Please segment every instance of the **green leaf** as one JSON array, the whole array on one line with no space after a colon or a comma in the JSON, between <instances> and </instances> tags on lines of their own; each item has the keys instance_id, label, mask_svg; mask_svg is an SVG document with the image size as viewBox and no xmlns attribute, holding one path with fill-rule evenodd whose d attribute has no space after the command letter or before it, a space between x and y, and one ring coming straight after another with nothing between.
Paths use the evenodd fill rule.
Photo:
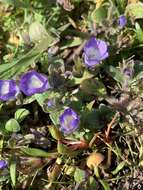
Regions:
<instances>
[{"instance_id":1,"label":"green leaf","mask_svg":"<svg viewBox=\"0 0 143 190\"><path fill-rule=\"evenodd\" d=\"M77 183L80 183L84 181L85 179L85 171L78 168L77 167L74 174L74 178Z\"/></svg>"},{"instance_id":2,"label":"green leaf","mask_svg":"<svg viewBox=\"0 0 143 190\"><path fill-rule=\"evenodd\" d=\"M61 111L55 111L57 112L53 112L49 114L49 116L52 121L54 125L59 125L59 117L61 113Z\"/></svg>"},{"instance_id":3,"label":"green leaf","mask_svg":"<svg viewBox=\"0 0 143 190\"><path fill-rule=\"evenodd\" d=\"M78 78L79 77L75 77L70 81L70 85L74 85L81 84L85 79L89 79L93 77L93 74L92 74L86 70L85 70L82 77Z\"/></svg>"},{"instance_id":4,"label":"green leaf","mask_svg":"<svg viewBox=\"0 0 143 190\"><path fill-rule=\"evenodd\" d=\"M135 29L136 33L136 39L141 43L143 43L143 31L139 24L136 22L135 25L136 31Z\"/></svg>"},{"instance_id":5,"label":"green leaf","mask_svg":"<svg viewBox=\"0 0 143 190\"><path fill-rule=\"evenodd\" d=\"M26 154L30 156L37 157L52 157L53 155L53 157L57 155L57 153L56 152L50 153L47 152L36 148L32 148L25 147L20 149L22 150L21 151Z\"/></svg>"},{"instance_id":6,"label":"green leaf","mask_svg":"<svg viewBox=\"0 0 143 190\"><path fill-rule=\"evenodd\" d=\"M35 94L34 96L36 100L41 107L43 107L44 104L46 100L48 100L49 97L51 93L52 92L48 91L44 93Z\"/></svg>"},{"instance_id":7,"label":"green leaf","mask_svg":"<svg viewBox=\"0 0 143 190\"><path fill-rule=\"evenodd\" d=\"M36 42L40 41L44 36L45 38L48 37L48 34L46 30L41 23L40 23L36 21L37 22L33 22L30 26L29 29L29 33L30 39L32 42Z\"/></svg>"},{"instance_id":8,"label":"green leaf","mask_svg":"<svg viewBox=\"0 0 143 190\"><path fill-rule=\"evenodd\" d=\"M110 65L111 66L108 66L105 68L108 74L112 77L114 77L112 78L121 84L124 82L124 77L120 70Z\"/></svg>"},{"instance_id":9,"label":"green leaf","mask_svg":"<svg viewBox=\"0 0 143 190\"><path fill-rule=\"evenodd\" d=\"M20 131L20 126L18 122L14 119L13 118L11 119L6 122L5 129L10 132L16 132Z\"/></svg>"},{"instance_id":10,"label":"green leaf","mask_svg":"<svg viewBox=\"0 0 143 190\"><path fill-rule=\"evenodd\" d=\"M12 160L10 164L10 175L13 187L14 186L16 185L16 161Z\"/></svg>"},{"instance_id":11,"label":"green leaf","mask_svg":"<svg viewBox=\"0 0 143 190\"><path fill-rule=\"evenodd\" d=\"M143 62L139 61L137 65L136 63L134 66L134 76L132 80L131 79L131 83L133 83L137 81L141 80L141 79L143 75Z\"/></svg>"},{"instance_id":12,"label":"green leaf","mask_svg":"<svg viewBox=\"0 0 143 190\"><path fill-rule=\"evenodd\" d=\"M25 97L27 98L23 99L23 105L26 105L31 103L35 101L35 96L33 95L34 96Z\"/></svg>"},{"instance_id":13,"label":"green leaf","mask_svg":"<svg viewBox=\"0 0 143 190\"><path fill-rule=\"evenodd\" d=\"M47 49L52 41L52 39L50 36L46 38L44 38L29 52L21 57L18 61L14 61L11 63L5 64L1 64L0 67L0 79L10 79L14 76L16 76L21 73L27 70L30 65L38 58L41 53Z\"/></svg>"},{"instance_id":14,"label":"green leaf","mask_svg":"<svg viewBox=\"0 0 143 190\"><path fill-rule=\"evenodd\" d=\"M130 4L126 7L126 13L131 14L129 15L133 16L134 19L142 19L143 17L143 3L139 2L138 3L134 3Z\"/></svg>"},{"instance_id":15,"label":"green leaf","mask_svg":"<svg viewBox=\"0 0 143 190\"><path fill-rule=\"evenodd\" d=\"M10 5L20 8L28 8L28 1L26 0L25 1L19 0L1 0L2 3L10 4Z\"/></svg>"},{"instance_id":16,"label":"green leaf","mask_svg":"<svg viewBox=\"0 0 143 190\"><path fill-rule=\"evenodd\" d=\"M60 49L62 50L67 48L76 47L74 46L79 46L82 42L81 38L77 37L74 37L73 39L66 41L63 42L63 44L61 44L61 48Z\"/></svg>"},{"instance_id":17,"label":"green leaf","mask_svg":"<svg viewBox=\"0 0 143 190\"><path fill-rule=\"evenodd\" d=\"M53 126L49 125L51 126L48 126L49 131L51 135L54 139L59 140L62 138L62 134L61 133L57 127Z\"/></svg>"},{"instance_id":18,"label":"green leaf","mask_svg":"<svg viewBox=\"0 0 143 190\"><path fill-rule=\"evenodd\" d=\"M22 108L18 109L15 113L15 118L19 123L23 121L30 113L29 110L28 110L24 108Z\"/></svg>"},{"instance_id":19,"label":"green leaf","mask_svg":"<svg viewBox=\"0 0 143 190\"><path fill-rule=\"evenodd\" d=\"M1 183L5 182L9 180L9 175L5 175L5 171L3 171L1 172L0 183Z\"/></svg>"},{"instance_id":20,"label":"green leaf","mask_svg":"<svg viewBox=\"0 0 143 190\"><path fill-rule=\"evenodd\" d=\"M91 111L95 102L95 100L92 101L86 105L86 108L90 111Z\"/></svg>"},{"instance_id":21,"label":"green leaf","mask_svg":"<svg viewBox=\"0 0 143 190\"><path fill-rule=\"evenodd\" d=\"M98 184L94 178L93 176L90 176L88 180L88 187L91 189L98 190Z\"/></svg>"},{"instance_id":22,"label":"green leaf","mask_svg":"<svg viewBox=\"0 0 143 190\"><path fill-rule=\"evenodd\" d=\"M57 144L57 150L59 154L68 154L69 152L69 148L61 142L60 143L60 139Z\"/></svg>"},{"instance_id":23,"label":"green leaf","mask_svg":"<svg viewBox=\"0 0 143 190\"><path fill-rule=\"evenodd\" d=\"M105 190L111 190L109 184L104 180L99 180L102 185L104 189Z\"/></svg>"},{"instance_id":24,"label":"green leaf","mask_svg":"<svg viewBox=\"0 0 143 190\"><path fill-rule=\"evenodd\" d=\"M114 169L111 173L114 175L115 175L121 170L122 170L126 163L125 161L121 161L123 162L119 163L115 169L115 171Z\"/></svg>"},{"instance_id":25,"label":"green leaf","mask_svg":"<svg viewBox=\"0 0 143 190\"><path fill-rule=\"evenodd\" d=\"M105 96L107 92L106 93L106 89L103 83L101 81L100 82L98 78L91 78L93 79L88 79L84 80L81 84L81 88L85 93L95 95L100 97L100 98Z\"/></svg>"},{"instance_id":26,"label":"green leaf","mask_svg":"<svg viewBox=\"0 0 143 190\"><path fill-rule=\"evenodd\" d=\"M115 113L114 109L111 108L106 105L101 103L99 106L99 112L102 119L102 115L103 116L105 120L109 122L111 120Z\"/></svg>"},{"instance_id":27,"label":"green leaf","mask_svg":"<svg viewBox=\"0 0 143 190\"><path fill-rule=\"evenodd\" d=\"M82 117L83 127L84 125L86 129L87 128L91 130L91 131L97 129L101 129L103 126L103 124L101 124L100 115L99 111L94 109L94 110L87 111L83 112Z\"/></svg>"},{"instance_id":28,"label":"green leaf","mask_svg":"<svg viewBox=\"0 0 143 190\"><path fill-rule=\"evenodd\" d=\"M107 18L107 8L104 6L100 6L99 8L94 10L91 15L92 20L98 23L100 23Z\"/></svg>"}]
</instances>

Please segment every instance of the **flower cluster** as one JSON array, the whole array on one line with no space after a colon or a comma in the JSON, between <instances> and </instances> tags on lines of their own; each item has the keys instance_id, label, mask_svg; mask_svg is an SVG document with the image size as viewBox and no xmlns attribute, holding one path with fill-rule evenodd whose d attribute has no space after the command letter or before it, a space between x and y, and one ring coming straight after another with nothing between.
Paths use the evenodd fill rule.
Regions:
<instances>
[{"instance_id":1,"label":"flower cluster","mask_svg":"<svg viewBox=\"0 0 143 190\"><path fill-rule=\"evenodd\" d=\"M0 80L0 100L2 101L6 101L15 99L20 92L21 90L25 95L30 96L36 93L40 93L44 92L50 88L50 85L47 77L44 75L33 70L22 75L19 82L19 87L13 79L11 80Z\"/></svg>"},{"instance_id":2,"label":"flower cluster","mask_svg":"<svg viewBox=\"0 0 143 190\"><path fill-rule=\"evenodd\" d=\"M47 77L44 75L33 70L22 75L19 82L19 87L14 80L0 80L0 100L5 101L15 99L20 92L20 91L24 93L26 96L30 96L36 93L41 93L47 91L50 87L50 85ZM84 61L85 65L89 67L93 67L95 66L104 60L109 56L107 43L104 40L96 39L96 37L91 37L86 43L84 47ZM68 108L64 110L64 112L60 115L59 119L60 123L60 130L66 134L68 134L75 131L78 127L80 122L80 119L76 112L70 108ZM118 19L118 23L121 28L125 26L127 22L125 17L124 15L120 15ZM53 106L53 102L54 101L50 100L47 103L48 108Z\"/></svg>"}]
</instances>

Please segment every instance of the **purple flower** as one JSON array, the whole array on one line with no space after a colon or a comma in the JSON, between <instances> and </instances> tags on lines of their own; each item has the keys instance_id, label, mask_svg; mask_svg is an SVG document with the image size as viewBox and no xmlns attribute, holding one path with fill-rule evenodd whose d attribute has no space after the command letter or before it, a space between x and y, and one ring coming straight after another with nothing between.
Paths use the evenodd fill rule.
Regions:
<instances>
[{"instance_id":1,"label":"purple flower","mask_svg":"<svg viewBox=\"0 0 143 190\"><path fill-rule=\"evenodd\" d=\"M0 160L0 169L5 169L7 166L7 162L4 160Z\"/></svg>"},{"instance_id":2,"label":"purple flower","mask_svg":"<svg viewBox=\"0 0 143 190\"><path fill-rule=\"evenodd\" d=\"M30 71L26 73L21 77L20 82L20 89L25 95L30 96L36 93L40 93L44 92L50 88L50 85L47 77L44 75L33 70L31 71Z\"/></svg>"},{"instance_id":3,"label":"purple flower","mask_svg":"<svg viewBox=\"0 0 143 190\"><path fill-rule=\"evenodd\" d=\"M124 15L120 15L118 19L118 23L121 28L123 28L127 23L126 17Z\"/></svg>"},{"instance_id":4,"label":"purple flower","mask_svg":"<svg viewBox=\"0 0 143 190\"><path fill-rule=\"evenodd\" d=\"M55 104L54 103L53 99L49 99L47 103L47 106L50 108L54 107Z\"/></svg>"},{"instance_id":5,"label":"purple flower","mask_svg":"<svg viewBox=\"0 0 143 190\"><path fill-rule=\"evenodd\" d=\"M76 112L70 108L66 108L68 109L65 109L63 113L61 114L59 118L60 122L60 124L61 128L60 126L61 131L65 133L65 134L69 134L73 132L78 128L80 121L80 119Z\"/></svg>"},{"instance_id":6,"label":"purple flower","mask_svg":"<svg viewBox=\"0 0 143 190\"><path fill-rule=\"evenodd\" d=\"M100 63L100 61L104 60L105 59L109 56L106 42L102 40L98 40L94 37L90 38L87 42L84 47L84 62L87 66L92 67Z\"/></svg>"},{"instance_id":7,"label":"purple flower","mask_svg":"<svg viewBox=\"0 0 143 190\"><path fill-rule=\"evenodd\" d=\"M0 80L0 100L5 101L15 99L17 95L18 95L20 91L14 80Z\"/></svg>"}]
</instances>

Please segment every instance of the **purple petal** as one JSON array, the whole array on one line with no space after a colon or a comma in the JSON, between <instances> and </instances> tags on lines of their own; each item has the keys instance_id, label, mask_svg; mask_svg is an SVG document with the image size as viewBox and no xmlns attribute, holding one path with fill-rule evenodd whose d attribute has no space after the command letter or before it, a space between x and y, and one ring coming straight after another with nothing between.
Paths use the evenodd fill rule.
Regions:
<instances>
[{"instance_id":1,"label":"purple petal","mask_svg":"<svg viewBox=\"0 0 143 190\"><path fill-rule=\"evenodd\" d=\"M23 75L20 80L20 88L23 93L28 96L30 96L36 93L40 93L44 92L50 88L50 85L47 77L44 75L33 70L31 71L30 71Z\"/></svg>"},{"instance_id":2,"label":"purple petal","mask_svg":"<svg viewBox=\"0 0 143 190\"><path fill-rule=\"evenodd\" d=\"M100 61L104 60L105 59L109 56L108 52L108 48L106 42L102 40L98 40L94 37L92 37L92 38L88 40L84 47L84 63L89 66L93 66L92 67L100 63Z\"/></svg>"},{"instance_id":3,"label":"purple petal","mask_svg":"<svg viewBox=\"0 0 143 190\"><path fill-rule=\"evenodd\" d=\"M107 58L108 56L109 58L109 54L110 53L106 52L105 53L101 58L101 60L103 60Z\"/></svg>"},{"instance_id":4,"label":"purple petal","mask_svg":"<svg viewBox=\"0 0 143 190\"><path fill-rule=\"evenodd\" d=\"M0 160L0 169L5 169L7 166L7 162L4 160Z\"/></svg>"},{"instance_id":5,"label":"purple petal","mask_svg":"<svg viewBox=\"0 0 143 190\"><path fill-rule=\"evenodd\" d=\"M60 123L60 130L66 134L69 134L73 132L78 128L80 121L80 119L76 112L70 108L66 108L68 109L64 110L63 114L59 117Z\"/></svg>"},{"instance_id":6,"label":"purple petal","mask_svg":"<svg viewBox=\"0 0 143 190\"><path fill-rule=\"evenodd\" d=\"M96 65L100 63L100 61L99 60L95 60L89 59L88 58L85 53L84 58L84 63L88 66L90 67L91 65L91 67Z\"/></svg>"},{"instance_id":7,"label":"purple petal","mask_svg":"<svg viewBox=\"0 0 143 190\"><path fill-rule=\"evenodd\" d=\"M92 47L97 48L97 39L95 37L91 37L86 43L84 47L84 52L87 52L88 48Z\"/></svg>"},{"instance_id":8,"label":"purple petal","mask_svg":"<svg viewBox=\"0 0 143 190\"><path fill-rule=\"evenodd\" d=\"M104 42L106 41L100 40L98 42L98 47L101 55L103 55L107 52L107 44ZM102 57L104 56L100 56Z\"/></svg>"},{"instance_id":9,"label":"purple petal","mask_svg":"<svg viewBox=\"0 0 143 190\"><path fill-rule=\"evenodd\" d=\"M14 80L0 80L0 100L5 101L11 100L16 98L20 91Z\"/></svg>"},{"instance_id":10,"label":"purple petal","mask_svg":"<svg viewBox=\"0 0 143 190\"><path fill-rule=\"evenodd\" d=\"M120 15L118 19L118 23L120 27L124 27L127 23L126 17L124 15Z\"/></svg>"}]
</instances>

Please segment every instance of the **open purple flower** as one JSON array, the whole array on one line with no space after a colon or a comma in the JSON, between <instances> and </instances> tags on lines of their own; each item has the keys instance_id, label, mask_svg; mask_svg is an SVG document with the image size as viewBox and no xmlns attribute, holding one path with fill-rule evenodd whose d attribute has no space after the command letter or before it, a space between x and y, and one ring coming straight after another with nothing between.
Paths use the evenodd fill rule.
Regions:
<instances>
[{"instance_id":1,"label":"open purple flower","mask_svg":"<svg viewBox=\"0 0 143 190\"><path fill-rule=\"evenodd\" d=\"M118 23L121 28L123 28L127 23L126 17L124 15L120 15L118 19Z\"/></svg>"},{"instance_id":2,"label":"open purple flower","mask_svg":"<svg viewBox=\"0 0 143 190\"><path fill-rule=\"evenodd\" d=\"M31 71L30 71L24 74L23 75L20 80L20 89L25 95L30 96L36 93L40 93L44 92L50 88L50 85L47 77L44 75L33 70Z\"/></svg>"},{"instance_id":3,"label":"open purple flower","mask_svg":"<svg viewBox=\"0 0 143 190\"><path fill-rule=\"evenodd\" d=\"M75 131L78 127L80 122L80 118L74 110L70 108L66 108L68 109L65 109L63 113L61 114L59 118L60 122L60 126L62 127L60 127L61 131L65 133L65 134L69 134Z\"/></svg>"},{"instance_id":4,"label":"open purple flower","mask_svg":"<svg viewBox=\"0 0 143 190\"><path fill-rule=\"evenodd\" d=\"M84 47L84 62L87 66L92 67L100 63L100 61L104 60L105 59L109 56L106 42L102 40L98 40L94 37L90 38L87 42Z\"/></svg>"},{"instance_id":5,"label":"open purple flower","mask_svg":"<svg viewBox=\"0 0 143 190\"><path fill-rule=\"evenodd\" d=\"M7 162L4 160L0 160L0 169L5 169L7 166Z\"/></svg>"},{"instance_id":6,"label":"open purple flower","mask_svg":"<svg viewBox=\"0 0 143 190\"><path fill-rule=\"evenodd\" d=\"M17 95L18 95L20 91L14 80L0 80L0 100L5 101L11 100L15 99Z\"/></svg>"}]
</instances>

